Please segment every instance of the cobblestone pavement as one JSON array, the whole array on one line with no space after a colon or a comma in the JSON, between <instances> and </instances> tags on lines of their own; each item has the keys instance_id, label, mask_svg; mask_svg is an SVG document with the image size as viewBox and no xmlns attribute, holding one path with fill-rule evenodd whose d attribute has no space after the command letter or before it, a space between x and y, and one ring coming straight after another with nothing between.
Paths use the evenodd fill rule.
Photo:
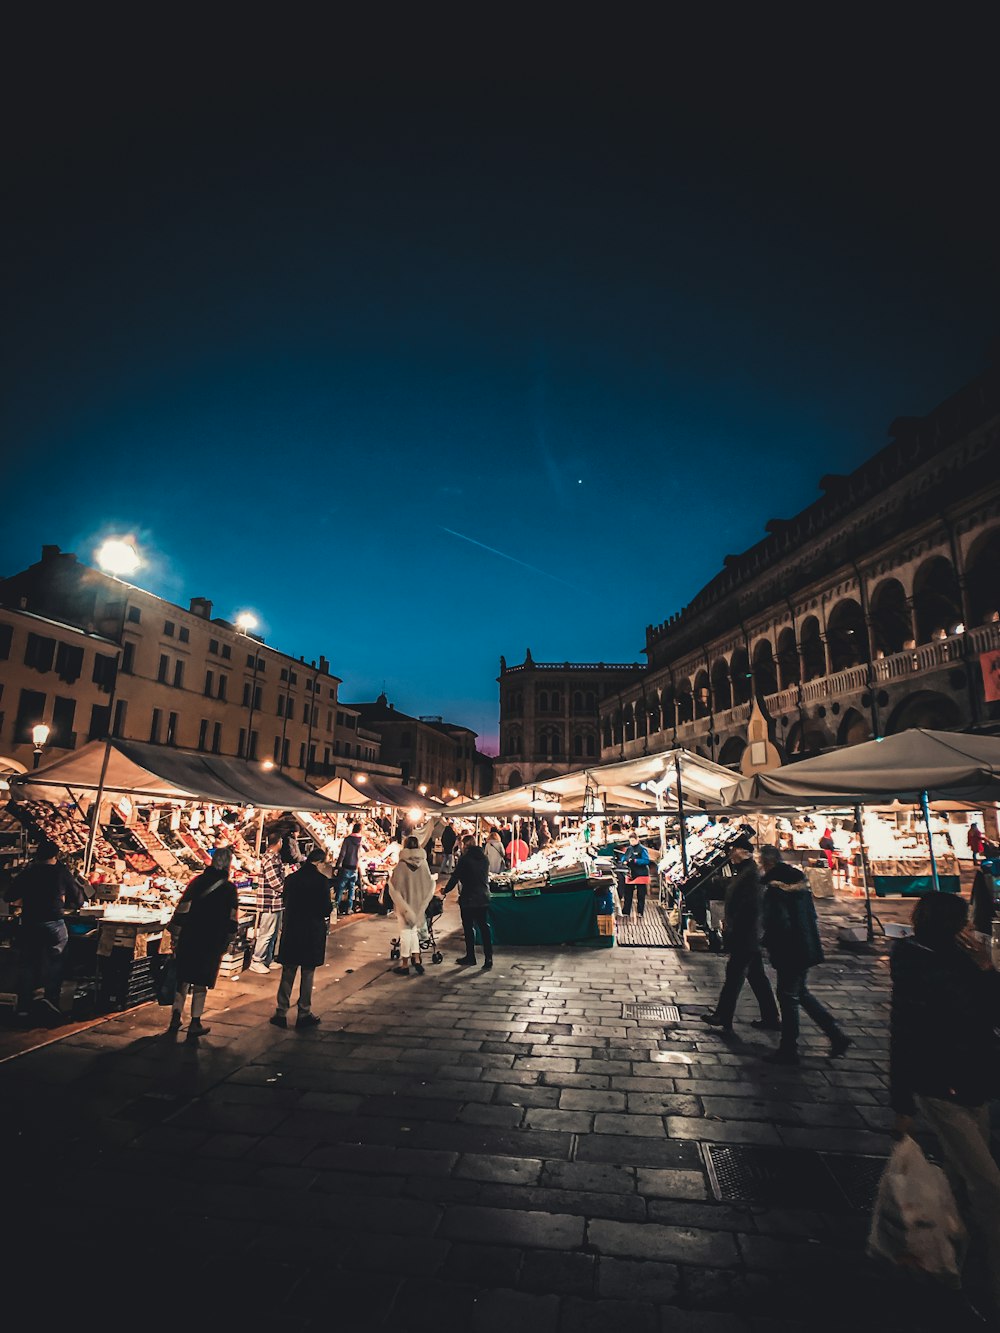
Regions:
<instances>
[{"instance_id":1,"label":"cobblestone pavement","mask_svg":"<svg viewBox=\"0 0 1000 1333\"><path fill-rule=\"evenodd\" d=\"M804 1061L798 1069L772 1069L758 1059L774 1042L748 1025L756 1013L748 991L741 1002L736 1037L726 1039L699 1022L720 990L723 959L675 950L550 948L499 951L493 972L455 968L457 907L448 903L443 964L407 980L388 971L392 922L367 917L335 933L316 988L317 1029L280 1031L267 1024L277 980L248 973L209 995L210 1034L196 1043L164 1035L168 1010L146 1005L0 1065L7 1207L27 1245L7 1246L7 1259L29 1283L39 1254L60 1280L45 1287L46 1308L178 1322L204 1327L217 1318L270 1329L516 1330L520 1333L579 1333L616 1328L643 1333L776 1333L833 1328L896 1330L962 1326L950 1295L881 1273L863 1257L868 1215L828 1190L783 1204L719 1201L712 1192L706 1145L760 1145L818 1163L812 1153L884 1156L888 1151L886 1095L887 958L884 944L861 954L831 948L813 988L843 1022L855 1042L845 1059L827 1060L825 1038L804 1024ZM656 999L680 1008L677 1024L623 1017L623 1005ZM828 938L838 916L859 913L856 903L821 907Z\"/></svg>"}]
</instances>

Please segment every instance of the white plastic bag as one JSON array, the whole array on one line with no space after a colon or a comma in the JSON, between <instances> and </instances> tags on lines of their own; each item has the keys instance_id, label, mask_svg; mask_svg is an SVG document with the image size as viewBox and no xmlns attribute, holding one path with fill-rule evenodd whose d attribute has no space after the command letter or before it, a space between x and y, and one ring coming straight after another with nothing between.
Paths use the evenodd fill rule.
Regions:
<instances>
[{"instance_id":1,"label":"white plastic bag","mask_svg":"<svg viewBox=\"0 0 1000 1333\"><path fill-rule=\"evenodd\" d=\"M951 1188L943 1171L929 1162L914 1139L906 1135L894 1147L880 1181L867 1246L868 1256L883 1258L894 1264L921 1272L951 1284L958 1284L964 1251L966 1234Z\"/></svg>"}]
</instances>

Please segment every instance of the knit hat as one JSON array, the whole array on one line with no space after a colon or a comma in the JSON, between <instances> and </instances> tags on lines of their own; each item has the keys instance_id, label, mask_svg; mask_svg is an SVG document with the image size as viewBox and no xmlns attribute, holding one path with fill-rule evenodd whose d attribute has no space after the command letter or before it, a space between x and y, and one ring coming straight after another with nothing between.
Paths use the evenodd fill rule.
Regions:
<instances>
[{"instance_id":1,"label":"knit hat","mask_svg":"<svg viewBox=\"0 0 1000 1333\"><path fill-rule=\"evenodd\" d=\"M753 843L747 835L739 835L730 845L731 849L741 849L752 853L754 849Z\"/></svg>"},{"instance_id":2,"label":"knit hat","mask_svg":"<svg viewBox=\"0 0 1000 1333\"><path fill-rule=\"evenodd\" d=\"M781 853L779 848L775 845L762 845L759 849L759 853L762 858L777 862L781 860Z\"/></svg>"}]
</instances>

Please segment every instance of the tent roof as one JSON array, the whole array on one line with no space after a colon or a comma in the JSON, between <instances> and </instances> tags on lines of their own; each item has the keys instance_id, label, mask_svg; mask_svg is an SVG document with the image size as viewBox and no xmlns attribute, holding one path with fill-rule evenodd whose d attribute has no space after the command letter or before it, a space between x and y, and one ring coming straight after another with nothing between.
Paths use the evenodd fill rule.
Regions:
<instances>
[{"instance_id":1,"label":"tent roof","mask_svg":"<svg viewBox=\"0 0 1000 1333\"><path fill-rule=\"evenodd\" d=\"M1000 801L1000 738L912 728L898 735L870 741L747 778L730 787L723 795L724 804L763 809L794 806L823 806L884 805L892 802L915 803L926 790L930 799L977 802Z\"/></svg>"},{"instance_id":2,"label":"tent roof","mask_svg":"<svg viewBox=\"0 0 1000 1333\"><path fill-rule=\"evenodd\" d=\"M276 770L263 770L260 765L229 757L116 739L112 741L104 789L110 794L125 794L151 800L201 800L224 805L252 805L261 809L323 811L334 814L355 808L333 802ZM22 775L12 785L12 793L24 788L30 796L43 799L62 799L66 787L79 791L97 791L107 743L94 740L77 752L33 772Z\"/></svg>"},{"instance_id":3,"label":"tent roof","mask_svg":"<svg viewBox=\"0 0 1000 1333\"><path fill-rule=\"evenodd\" d=\"M366 794L363 785L359 787L354 785L348 780L344 778L334 778L318 789L319 794L330 800L341 802L353 807L358 807L370 803L370 796Z\"/></svg>"},{"instance_id":4,"label":"tent roof","mask_svg":"<svg viewBox=\"0 0 1000 1333\"><path fill-rule=\"evenodd\" d=\"M721 792L734 783L733 771L689 751L676 749L609 764L599 765L529 784L474 801L449 807L449 814L463 816L516 814L532 812L534 800L552 797L565 812L582 812L588 787L608 810L650 809L655 806L655 794L640 789L640 783L664 783L667 807L676 806L676 770L679 763L684 797L686 803L718 806L721 802Z\"/></svg>"}]
</instances>

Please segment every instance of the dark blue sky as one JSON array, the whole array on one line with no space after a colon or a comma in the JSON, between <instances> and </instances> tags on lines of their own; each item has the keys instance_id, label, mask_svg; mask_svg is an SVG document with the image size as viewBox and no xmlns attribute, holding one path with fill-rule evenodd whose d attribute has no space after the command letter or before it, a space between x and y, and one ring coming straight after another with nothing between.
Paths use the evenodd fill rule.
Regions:
<instances>
[{"instance_id":1,"label":"dark blue sky","mask_svg":"<svg viewBox=\"0 0 1000 1333\"><path fill-rule=\"evenodd\" d=\"M636 26L618 31L442 32L122 32L26 38L10 120L15 129L5 222L2 433L7 489L0 573L28 565L47 541L88 557L102 532L134 529L151 556L140 582L174 600L211 596L220 615L252 606L269 641L296 655L328 654L350 700L381 690L406 711L443 714L495 735L497 659L637 660L646 625L680 609L719 568L723 557L760 539L765 521L810 503L822 473L850 470L884 442L891 418L925 411L979 371L998 328L991 79L976 30L900 34L826 35L820 57L804 34L728 33L696 46Z\"/></svg>"}]
</instances>

